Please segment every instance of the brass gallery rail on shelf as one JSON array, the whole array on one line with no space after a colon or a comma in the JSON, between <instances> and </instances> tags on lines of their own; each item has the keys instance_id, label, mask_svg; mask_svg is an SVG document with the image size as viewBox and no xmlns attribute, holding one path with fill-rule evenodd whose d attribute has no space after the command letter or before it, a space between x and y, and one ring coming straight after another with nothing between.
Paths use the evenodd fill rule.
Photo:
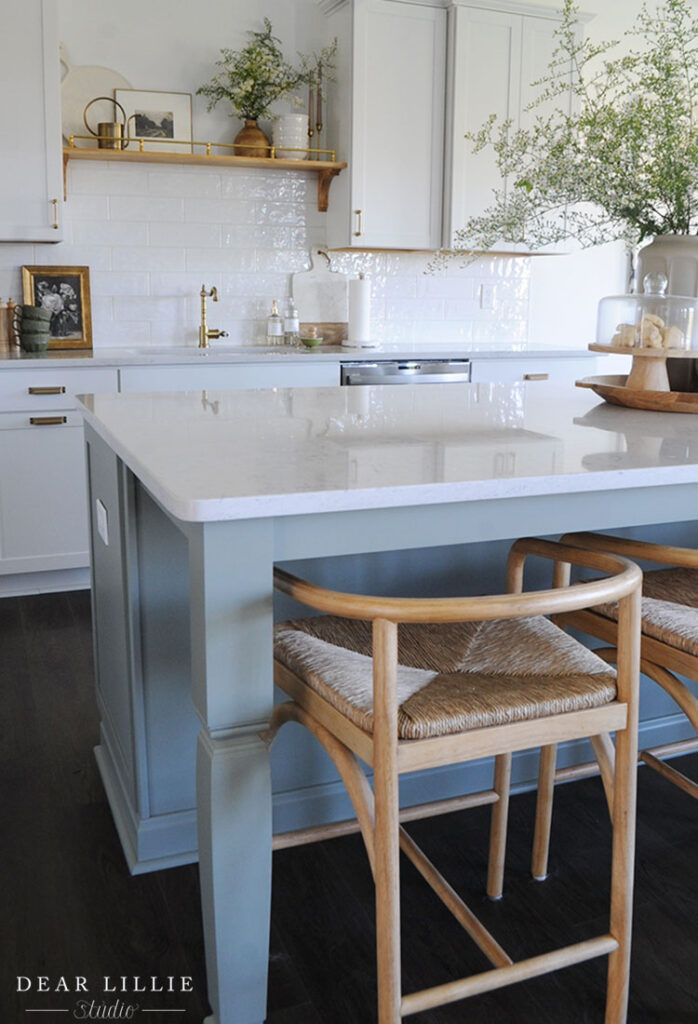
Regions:
<instances>
[{"instance_id":1,"label":"brass gallery rail on shelf","mask_svg":"<svg viewBox=\"0 0 698 1024\"><path fill-rule=\"evenodd\" d=\"M314 171L317 175L317 203L319 212L326 212L328 207L329 191L332 178L348 165L344 162L337 162L333 160L292 160L273 157L261 158L255 157L220 155L208 151L204 153L171 153L160 151L141 151L113 150L71 146L63 148L64 185L64 195L67 165L70 160L90 160L118 162L146 162L176 164L212 165L224 167L257 168L269 170ZM326 151L332 155L333 151Z\"/></svg>"}]
</instances>

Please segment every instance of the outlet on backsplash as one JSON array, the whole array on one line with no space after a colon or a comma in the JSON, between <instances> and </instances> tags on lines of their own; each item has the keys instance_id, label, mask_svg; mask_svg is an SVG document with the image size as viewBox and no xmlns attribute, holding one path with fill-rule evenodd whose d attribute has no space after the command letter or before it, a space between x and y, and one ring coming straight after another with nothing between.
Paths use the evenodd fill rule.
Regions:
<instances>
[{"instance_id":1,"label":"outlet on backsplash","mask_svg":"<svg viewBox=\"0 0 698 1024\"><path fill-rule=\"evenodd\" d=\"M481 283L479 290L479 304L481 310L492 311L495 307L495 286L491 283Z\"/></svg>"}]
</instances>

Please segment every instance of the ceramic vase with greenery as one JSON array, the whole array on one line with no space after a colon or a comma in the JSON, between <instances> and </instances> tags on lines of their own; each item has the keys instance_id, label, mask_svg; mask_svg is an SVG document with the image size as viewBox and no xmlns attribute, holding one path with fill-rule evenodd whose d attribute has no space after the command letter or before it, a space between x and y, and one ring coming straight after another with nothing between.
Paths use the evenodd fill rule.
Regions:
<instances>
[{"instance_id":1,"label":"ceramic vase with greenery","mask_svg":"<svg viewBox=\"0 0 698 1024\"><path fill-rule=\"evenodd\" d=\"M208 98L207 110L212 110L220 100L228 101L233 109L232 114L244 120L245 124L234 140L236 144L235 153L241 156L266 157L270 155L268 138L257 124L258 120L269 116L271 105L294 89L299 80L299 74L284 60L279 41L272 33L272 23L265 17L263 32L248 32L251 39L249 45L238 52L222 47L220 60L216 61L217 72L209 83L200 87L196 93Z\"/></svg>"},{"instance_id":2,"label":"ceramic vase with greenery","mask_svg":"<svg viewBox=\"0 0 698 1024\"><path fill-rule=\"evenodd\" d=\"M516 130L511 122L492 116L478 131L466 136L478 151L491 146L507 188L495 189L491 206L481 215L473 217L456 234L456 253L470 258L476 252L519 242L534 250L572 238L584 248L622 238L631 250L647 239L662 235L695 236L698 230L698 18L688 0L666 0L653 13L644 5L634 25L626 34L635 45L623 55L612 57L617 41L595 44L582 37L576 0L564 0L562 21L557 31L557 45L532 107L532 126Z\"/></svg>"}]
</instances>

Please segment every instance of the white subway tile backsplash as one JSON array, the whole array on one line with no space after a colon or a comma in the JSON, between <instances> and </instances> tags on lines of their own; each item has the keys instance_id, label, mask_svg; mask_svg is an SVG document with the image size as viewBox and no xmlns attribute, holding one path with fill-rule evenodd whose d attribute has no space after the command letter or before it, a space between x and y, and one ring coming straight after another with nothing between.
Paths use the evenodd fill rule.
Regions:
<instances>
[{"instance_id":1,"label":"white subway tile backsplash","mask_svg":"<svg viewBox=\"0 0 698 1024\"><path fill-rule=\"evenodd\" d=\"M138 164L130 164L126 166L117 166L110 162L106 163L71 161L68 166L66 195L76 195L82 193L111 196L118 195L146 195L148 188L148 173L146 165Z\"/></svg>"},{"instance_id":2,"label":"white subway tile backsplash","mask_svg":"<svg viewBox=\"0 0 698 1024\"><path fill-rule=\"evenodd\" d=\"M146 346L151 342L150 323L146 321L116 320L110 321L101 321L93 320L93 348Z\"/></svg>"},{"instance_id":3,"label":"white subway tile backsplash","mask_svg":"<svg viewBox=\"0 0 698 1024\"><path fill-rule=\"evenodd\" d=\"M210 273L206 275L206 281L202 281L201 275L194 272L154 272L149 275L150 279L149 295L158 296L184 296L188 298L194 294L200 303L200 290L203 283L208 290L214 285L220 293L222 277L219 273L214 274Z\"/></svg>"},{"instance_id":4,"label":"white subway tile backsplash","mask_svg":"<svg viewBox=\"0 0 698 1024\"><path fill-rule=\"evenodd\" d=\"M147 244L148 238L147 224L141 222L115 221L78 221L73 224L73 245L93 245L116 246L124 245L135 246L143 246Z\"/></svg>"},{"instance_id":5,"label":"white subway tile backsplash","mask_svg":"<svg viewBox=\"0 0 698 1024\"><path fill-rule=\"evenodd\" d=\"M193 166L189 170L179 169L175 171L171 169L152 171L148 172L148 193L157 197L161 196L186 198L191 197L202 197L217 198L221 196L221 185L220 174L211 170Z\"/></svg>"},{"instance_id":6,"label":"white subway tile backsplash","mask_svg":"<svg viewBox=\"0 0 698 1024\"><path fill-rule=\"evenodd\" d=\"M135 296L131 297L117 297L113 299L115 320L121 319L151 321L161 321L168 320L183 323L186 319L186 298L182 296L156 297L151 296Z\"/></svg>"},{"instance_id":7,"label":"white subway tile backsplash","mask_svg":"<svg viewBox=\"0 0 698 1024\"><path fill-rule=\"evenodd\" d=\"M147 272L133 273L109 271L93 271L90 275L91 296L114 296L147 295L149 291L149 282Z\"/></svg>"},{"instance_id":8,"label":"white subway tile backsplash","mask_svg":"<svg viewBox=\"0 0 698 1024\"><path fill-rule=\"evenodd\" d=\"M20 268L23 264L88 265L91 274L94 346L135 346L196 345L200 308L199 288L216 286L221 301L209 304L209 322L230 334L219 345L264 343L265 321L274 297L282 304L291 291L291 274L310 269L310 251L326 245L326 215L317 211L317 184L315 174L262 169L232 170L213 167L105 163L72 161L68 167L68 199L65 206L65 242L55 245L0 245L0 295L21 300ZM338 251L330 253L332 270L355 277L364 272L372 282L373 337L382 344L467 345L476 340L526 342L531 264L530 258L484 256L465 268L453 259L440 272L429 272L430 253ZM480 308L480 285L493 288L494 308Z\"/></svg>"},{"instance_id":9,"label":"white subway tile backsplash","mask_svg":"<svg viewBox=\"0 0 698 1024\"><path fill-rule=\"evenodd\" d=\"M94 293L91 297L91 310L93 322L102 321L112 321L114 318L114 300L109 296L95 296Z\"/></svg>"},{"instance_id":10,"label":"white subway tile backsplash","mask_svg":"<svg viewBox=\"0 0 698 1024\"><path fill-rule=\"evenodd\" d=\"M64 225L75 221L88 220L106 221L109 216L109 199L106 195L76 194L68 194L64 209Z\"/></svg>"},{"instance_id":11,"label":"white subway tile backsplash","mask_svg":"<svg viewBox=\"0 0 698 1024\"><path fill-rule=\"evenodd\" d=\"M185 269L185 248L149 247L143 247L117 247L112 250L112 260L114 269L120 271L172 271Z\"/></svg>"},{"instance_id":12,"label":"white subway tile backsplash","mask_svg":"<svg viewBox=\"0 0 698 1024\"><path fill-rule=\"evenodd\" d=\"M256 204L256 222L261 225L286 225L296 227L305 226L307 219L307 206L294 203L271 202L261 201Z\"/></svg>"},{"instance_id":13,"label":"white subway tile backsplash","mask_svg":"<svg viewBox=\"0 0 698 1024\"><path fill-rule=\"evenodd\" d=\"M209 198L184 198L184 220L200 223L214 223L219 225L223 228L233 225L249 225L257 222L254 203L249 200L240 200Z\"/></svg>"},{"instance_id":14,"label":"white subway tile backsplash","mask_svg":"<svg viewBox=\"0 0 698 1024\"><path fill-rule=\"evenodd\" d=\"M257 249L256 254L255 267L264 273L273 272L295 273L308 269L310 265L308 250L280 250L276 251L264 249Z\"/></svg>"},{"instance_id":15,"label":"white subway tile backsplash","mask_svg":"<svg viewBox=\"0 0 698 1024\"><path fill-rule=\"evenodd\" d=\"M254 269L255 263L255 256L253 249L212 248L189 248L185 250L186 257L185 266L188 271L211 273L233 271L250 271Z\"/></svg>"},{"instance_id":16,"label":"white subway tile backsplash","mask_svg":"<svg viewBox=\"0 0 698 1024\"><path fill-rule=\"evenodd\" d=\"M197 347L198 343L198 318L185 321L177 322L169 320L153 321L150 324L149 344L154 347L179 346Z\"/></svg>"},{"instance_id":17,"label":"white subway tile backsplash","mask_svg":"<svg viewBox=\"0 0 698 1024\"><path fill-rule=\"evenodd\" d=\"M112 255L115 251L107 245L73 244L64 242L55 245L36 246L36 261L38 265L46 264L54 266L88 266L91 272L96 270L107 271L111 269L113 264Z\"/></svg>"},{"instance_id":18,"label":"white subway tile backsplash","mask_svg":"<svg viewBox=\"0 0 698 1024\"><path fill-rule=\"evenodd\" d=\"M154 221L172 223L184 220L184 209L185 201L180 197L140 196L117 196L109 196L109 215L112 220L139 221Z\"/></svg>"},{"instance_id":19,"label":"white subway tile backsplash","mask_svg":"<svg viewBox=\"0 0 698 1024\"><path fill-rule=\"evenodd\" d=\"M148 228L150 244L156 246L178 246L215 247L221 245L221 230L219 225L212 223L205 224L187 223L158 223L149 223Z\"/></svg>"}]
</instances>

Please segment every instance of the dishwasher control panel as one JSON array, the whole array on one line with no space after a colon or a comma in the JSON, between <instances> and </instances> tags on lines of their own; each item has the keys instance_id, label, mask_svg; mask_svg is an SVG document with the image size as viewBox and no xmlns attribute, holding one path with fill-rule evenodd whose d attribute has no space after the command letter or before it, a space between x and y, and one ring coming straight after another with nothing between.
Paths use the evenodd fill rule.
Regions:
<instances>
[{"instance_id":1,"label":"dishwasher control panel","mask_svg":"<svg viewBox=\"0 0 698 1024\"><path fill-rule=\"evenodd\" d=\"M378 384L389 385L440 383L462 383L471 381L471 362L467 359L408 359L406 360L380 360L347 362L341 364L341 384L347 386Z\"/></svg>"}]
</instances>

